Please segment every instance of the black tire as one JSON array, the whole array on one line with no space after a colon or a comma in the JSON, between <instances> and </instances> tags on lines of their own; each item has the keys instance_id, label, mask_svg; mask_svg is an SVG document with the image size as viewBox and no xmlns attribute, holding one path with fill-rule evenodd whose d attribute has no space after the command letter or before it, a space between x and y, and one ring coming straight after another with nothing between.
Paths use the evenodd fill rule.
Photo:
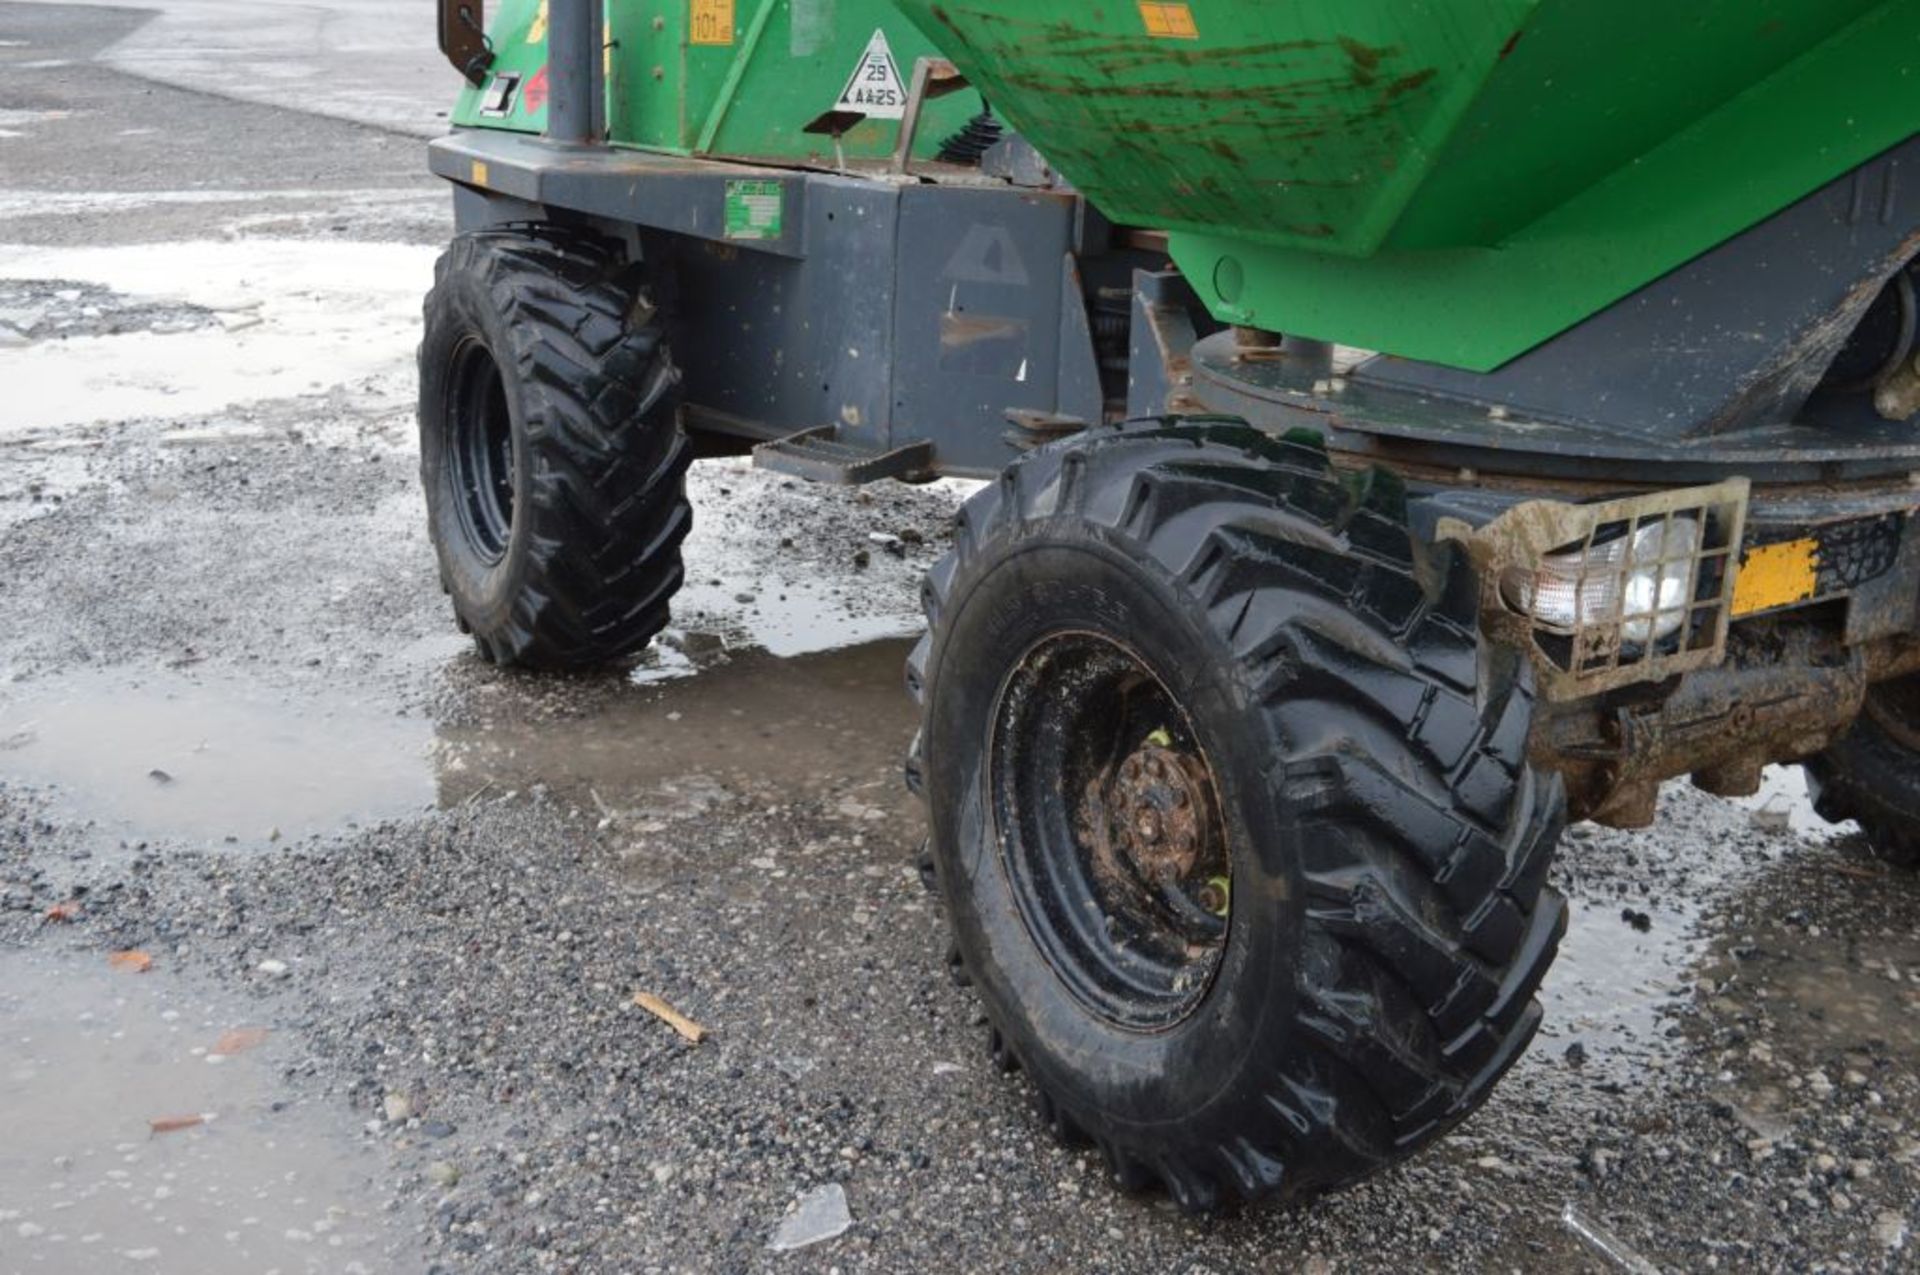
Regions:
<instances>
[{"instance_id":1,"label":"black tire","mask_svg":"<svg viewBox=\"0 0 1920 1275\"><path fill-rule=\"evenodd\" d=\"M1816 812L1830 823L1857 820L1874 855L1896 867L1920 870L1920 676L1870 686L1864 711L1837 744L1803 763Z\"/></svg>"},{"instance_id":2,"label":"black tire","mask_svg":"<svg viewBox=\"0 0 1920 1275\"><path fill-rule=\"evenodd\" d=\"M1098 1143L1122 1187L1162 1185L1184 1209L1203 1212L1241 1200L1308 1196L1361 1178L1429 1143L1476 1108L1533 1037L1541 1012L1534 996L1565 928L1566 904L1544 881L1565 813L1560 784L1525 761L1533 691L1524 661L1481 660L1473 572L1452 546L1416 546L1399 517L1382 514L1332 477L1321 451L1275 439L1234 420L1167 420L1093 431L1030 454L965 506L953 551L931 573L924 593L930 631L911 658L907 677L924 713L907 773L929 802L934 870L964 971L985 1004L995 1062L1027 1071L1055 1133ZM1176 705L1213 775L1232 861L1225 933L1197 998L1141 1018L1042 949L1054 917L1032 905L1031 843L1080 839L1041 796L1073 784L1025 778L1051 753L1038 743L996 764L997 724L1016 722L1039 693L1017 689L1061 635L1130 649ZM1192 998L1191 978L1167 986Z\"/></svg>"},{"instance_id":3,"label":"black tire","mask_svg":"<svg viewBox=\"0 0 1920 1275\"><path fill-rule=\"evenodd\" d=\"M442 257L425 308L425 334L419 357L422 476L441 576L459 622L486 658L503 665L575 669L615 660L643 647L669 621L668 604L684 578L680 548L692 522L683 484L691 453L679 420L679 379L638 273L598 241L551 227L461 235Z\"/></svg>"}]
</instances>

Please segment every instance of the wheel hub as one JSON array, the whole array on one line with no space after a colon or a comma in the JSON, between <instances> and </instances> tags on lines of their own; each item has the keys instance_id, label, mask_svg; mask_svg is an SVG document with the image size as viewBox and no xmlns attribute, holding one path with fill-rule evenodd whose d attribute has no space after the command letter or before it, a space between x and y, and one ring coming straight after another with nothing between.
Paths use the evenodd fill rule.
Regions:
<instances>
[{"instance_id":1,"label":"wheel hub","mask_svg":"<svg viewBox=\"0 0 1920 1275\"><path fill-rule=\"evenodd\" d=\"M1214 830L1204 766L1197 758L1188 757L1150 739L1122 761L1105 796L1114 842L1142 879L1165 887L1191 874L1210 848Z\"/></svg>"},{"instance_id":2,"label":"wheel hub","mask_svg":"<svg viewBox=\"0 0 1920 1275\"><path fill-rule=\"evenodd\" d=\"M1230 855L1220 796L1192 722L1164 683L1135 653L1112 639L1071 631L1041 641L1009 676L994 716L990 782L1003 859L1029 932L1058 976L1092 1010L1122 1028L1152 1032L1179 1022L1199 1006L1225 953L1231 910Z\"/></svg>"}]
</instances>

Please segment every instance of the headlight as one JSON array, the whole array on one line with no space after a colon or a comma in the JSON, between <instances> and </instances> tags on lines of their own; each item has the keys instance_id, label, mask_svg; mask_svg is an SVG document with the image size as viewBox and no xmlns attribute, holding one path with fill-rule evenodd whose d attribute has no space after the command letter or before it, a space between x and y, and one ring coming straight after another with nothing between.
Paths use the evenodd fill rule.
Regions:
<instances>
[{"instance_id":1,"label":"headlight","mask_svg":"<svg viewBox=\"0 0 1920 1275\"><path fill-rule=\"evenodd\" d=\"M1504 601L1518 612L1530 615L1543 626L1570 632L1578 626L1619 624L1622 640L1642 644L1669 636L1681 627L1692 599L1687 595L1700 540L1698 524L1694 518L1680 517L1644 524L1634 533L1576 551L1545 555L1532 573L1518 569L1508 572L1500 584Z\"/></svg>"}]
</instances>

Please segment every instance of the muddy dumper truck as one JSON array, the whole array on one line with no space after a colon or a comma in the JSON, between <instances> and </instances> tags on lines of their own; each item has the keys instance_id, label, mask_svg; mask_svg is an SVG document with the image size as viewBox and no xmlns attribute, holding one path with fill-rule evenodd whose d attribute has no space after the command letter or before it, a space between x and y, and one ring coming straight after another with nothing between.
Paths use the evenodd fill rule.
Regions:
<instances>
[{"instance_id":1,"label":"muddy dumper truck","mask_svg":"<svg viewBox=\"0 0 1920 1275\"><path fill-rule=\"evenodd\" d=\"M1769 763L1805 766L1822 816L1856 820L1878 854L1911 866L1920 850L1920 13L1911 0L1432 0L603 0L441 0L441 45L470 83L430 163L452 185L459 229L428 300L420 369L423 472L444 587L486 658L560 668L629 656L666 624L692 513L682 483L691 455L751 449L759 466L829 483L981 477L923 591L928 628L905 673L924 715L905 768L930 813L929 865L953 932L952 969L985 1003L994 1062L1025 1070L1055 1131L1097 1144L1125 1188L1162 1187L1189 1210L1336 1188L1412 1153L1472 1113L1529 1042L1567 909L1545 878L1566 819L1645 826L1665 780L1751 795Z\"/></svg>"}]
</instances>

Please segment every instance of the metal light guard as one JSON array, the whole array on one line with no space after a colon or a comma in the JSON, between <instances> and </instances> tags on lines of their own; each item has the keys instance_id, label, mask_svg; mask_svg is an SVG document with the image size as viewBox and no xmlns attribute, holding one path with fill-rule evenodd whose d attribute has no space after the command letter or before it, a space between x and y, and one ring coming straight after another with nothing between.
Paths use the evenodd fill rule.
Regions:
<instances>
[{"instance_id":1,"label":"metal light guard","mask_svg":"<svg viewBox=\"0 0 1920 1275\"><path fill-rule=\"evenodd\" d=\"M1489 635L1525 648L1538 670L1541 692L1548 700L1568 700L1718 664L1724 657L1749 496L1749 480L1736 477L1717 484L1578 505L1548 500L1524 502L1476 530L1454 519L1442 520L1438 535L1465 543L1482 582L1482 622ZM1534 573L1548 555L1588 556L1595 545L1685 518L1696 519L1699 533L1693 551L1673 555L1665 547L1678 537L1661 536L1661 557L1636 561L1629 553L1620 563L1582 563L1572 577L1575 602L1571 623L1545 622L1516 608L1502 595L1501 580L1514 569ZM1632 612L1625 608L1626 580L1637 569L1659 571L1685 562L1688 584L1682 602L1662 605L1657 587L1650 607ZM1589 620L1579 602L1584 586L1603 573L1612 574L1620 606ZM1648 642L1629 641L1624 634L1635 624L1652 631L1661 616L1678 619L1676 633Z\"/></svg>"}]
</instances>

